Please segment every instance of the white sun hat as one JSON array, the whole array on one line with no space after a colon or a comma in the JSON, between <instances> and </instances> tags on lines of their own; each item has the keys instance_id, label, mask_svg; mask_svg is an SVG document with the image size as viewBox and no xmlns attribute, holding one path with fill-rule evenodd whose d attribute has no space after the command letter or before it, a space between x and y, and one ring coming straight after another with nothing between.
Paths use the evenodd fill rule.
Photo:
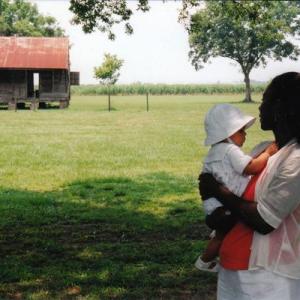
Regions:
<instances>
[{"instance_id":1,"label":"white sun hat","mask_svg":"<svg viewBox=\"0 0 300 300\"><path fill-rule=\"evenodd\" d=\"M204 123L206 134L205 145L207 146L215 144L229 137L243 127L248 128L254 124L256 118L245 114L237 108L229 104L218 104L212 107L208 112L205 117Z\"/></svg>"}]
</instances>

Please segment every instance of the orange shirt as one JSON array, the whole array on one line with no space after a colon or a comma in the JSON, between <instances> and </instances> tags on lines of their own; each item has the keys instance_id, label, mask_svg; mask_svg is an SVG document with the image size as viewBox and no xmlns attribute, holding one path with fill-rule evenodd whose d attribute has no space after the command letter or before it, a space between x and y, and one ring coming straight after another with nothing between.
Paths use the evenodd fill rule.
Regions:
<instances>
[{"instance_id":1,"label":"orange shirt","mask_svg":"<svg viewBox=\"0 0 300 300\"><path fill-rule=\"evenodd\" d=\"M254 230L241 223L239 221L225 237L222 243L219 255L220 257L220 265L226 269L235 270L247 270L248 268L249 261L251 250L250 251ZM242 198L248 201L254 201L255 190L255 186L260 174L257 174L251 178L242 196Z\"/></svg>"}]
</instances>

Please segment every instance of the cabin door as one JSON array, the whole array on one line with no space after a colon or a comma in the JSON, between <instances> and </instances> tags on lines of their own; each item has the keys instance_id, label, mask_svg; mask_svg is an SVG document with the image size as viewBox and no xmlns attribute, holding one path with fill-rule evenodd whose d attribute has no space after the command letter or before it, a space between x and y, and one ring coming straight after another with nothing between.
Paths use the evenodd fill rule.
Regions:
<instances>
[{"instance_id":1,"label":"cabin door","mask_svg":"<svg viewBox=\"0 0 300 300\"><path fill-rule=\"evenodd\" d=\"M39 85L40 79L40 75L39 73L30 71L30 72L27 73L27 97L30 98L39 98L39 89L40 89Z\"/></svg>"}]
</instances>

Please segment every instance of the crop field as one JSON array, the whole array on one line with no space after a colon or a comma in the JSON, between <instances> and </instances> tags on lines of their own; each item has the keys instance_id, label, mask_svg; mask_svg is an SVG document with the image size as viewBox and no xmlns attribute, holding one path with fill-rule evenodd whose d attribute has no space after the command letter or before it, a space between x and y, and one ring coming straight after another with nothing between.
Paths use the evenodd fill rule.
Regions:
<instances>
[{"instance_id":1,"label":"crop field","mask_svg":"<svg viewBox=\"0 0 300 300\"><path fill-rule=\"evenodd\" d=\"M209 232L204 223L204 217L197 189L197 178L203 158L208 150L203 145L204 136L203 121L204 115L213 104L220 102L232 102L247 113L257 116L261 94L254 94L255 104L238 103L244 95L238 94L212 95L174 96L149 96L149 112L146 112L146 96L115 96L111 98L112 110L107 112L107 96L73 96L68 110L47 109L34 112L27 110L11 111L1 110L0 165L0 299L182 299L215 300L216 275L197 271L193 265L195 260L205 245ZM244 148L246 152L259 141L273 138L270 133L262 132L257 121L249 130Z\"/></svg>"},{"instance_id":2,"label":"crop field","mask_svg":"<svg viewBox=\"0 0 300 300\"><path fill-rule=\"evenodd\" d=\"M133 84L116 84L109 87L105 85L88 85L72 86L72 95L105 95L109 92L113 95L143 95L148 93L154 95L191 95L204 94L208 95L215 94L241 94L245 92L245 84L150 84L137 83ZM266 83L252 83L251 88L252 92L257 93L262 93L266 87Z\"/></svg>"}]
</instances>

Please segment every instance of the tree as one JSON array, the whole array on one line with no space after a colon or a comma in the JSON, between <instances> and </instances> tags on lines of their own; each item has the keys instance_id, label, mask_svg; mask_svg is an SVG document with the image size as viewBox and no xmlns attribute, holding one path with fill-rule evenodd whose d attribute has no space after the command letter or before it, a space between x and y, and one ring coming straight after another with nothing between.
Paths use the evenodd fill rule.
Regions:
<instances>
[{"instance_id":1,"label":"tree","mask_svg":"<svg viewBox=\"0 0 300 300\"><path fill-rule=\"evenodd\" d=\"M197 11L191 18L188 28L190 48L189 55L192 63L196 69L203 68L203 63L207 63L211 57L223 57L228 58L238 63L244 75L244 80L246 87L245 103L252 101L251 97L250 80L249 76L252 69L261 65L265 66L268 58L279 60L283 58L288 58L296 60L300 52L298 47L294 44L291 38L298 35L300 30L300 6L299 1L270 1L266 0L254 1L230 0L218 0L213 1L205 1L205 5L203 9Z\"/></svg>"},{"instance_id":2,"label":"tree","mask_svg":"<svg viewBox=\"0 0 300 300\"><path fill-rule=\"evenodd\" d=\"M96 28L103 32L108 32L109 39L115 39L115 35L112 31L113 24L118 24L125 21L125 32L129 34L133 33L133 29L129 22L128 22L133 13L132 9L129 8L126 0L115 0L111 1L103 0L91 0L87 1L75 0L70 0L70 9L75 15L72 21L76 24L81 24L84 32L89 33L93 32ZM149 10L148 0L138 0L137 5L137 10L140 10L144 12Z\"/></svg>"},{"instance_id":3,"label":"tree","mask_svg":"<svg viewBox=\"0 0 300 300\"><path fill-rule=\"evenodd\" d=\"M115 35L112 31L113 25L125 22L125 31L128 35L133 33L133 28L129 22L129 21L133 14L133 9L128 6L129 0L90 0L86 1L78 0L70 0L70 5L69 9L74 13L73 23L82 25L83 31L86 33L91 33L97 29L103 32L108 32L108 39L115 40ZM179 19L185 19L190 8L197 6L202 0L182 0L182 9L179 15ZM148 0L136 0L136 10L147 12L150 8ZM162 2L166 2L168 0L161 0Z\"/></svg>"},{"instance_id":4,"label":"tree","mask_svg":"<svg viewBox=\"0 0 300 300\"><path fill-rule=\"evenodd\" d=\"M20 36L63 36L64 32L58 25L54 17L48 16L44 16L39 13L36 5L30 3L23 0L16 0L12 1L6 0L0 0L0 36L11 36L15 35Z\"/></svg>"},{"instance_id":5,"label":"tree","mask_svg":"<svg viewBox=\"0 0 300 300\"><path fill-rule=\"evenodd\" d=\"M95 76L100 82L100 84L103 84L108 86L108 108L110 112L110 92L109 90L110 86L116 83L120 75L119 71L123 64L123 60L117 58L117 56L105 52L104 56L104 60L101 66L97 67L94 68L94 72Z\"/></svg>"},{"instance_id":6,"label":"tree","mask_svg":"<svg viewBox=\"0 0 300 300\"><path fill-rule=\"evenodd\" d=\"M119 77L120 73L118 72L122 66L123 64L123 60L117 58L117 57L118 56L107 53L105 53L104 56L104 60L101 66L97 67L94 68L94 70L95 78L99 79L100 83L103 84L107 85L111 85L116 83Z\"/></svg>"}]
</instances>

